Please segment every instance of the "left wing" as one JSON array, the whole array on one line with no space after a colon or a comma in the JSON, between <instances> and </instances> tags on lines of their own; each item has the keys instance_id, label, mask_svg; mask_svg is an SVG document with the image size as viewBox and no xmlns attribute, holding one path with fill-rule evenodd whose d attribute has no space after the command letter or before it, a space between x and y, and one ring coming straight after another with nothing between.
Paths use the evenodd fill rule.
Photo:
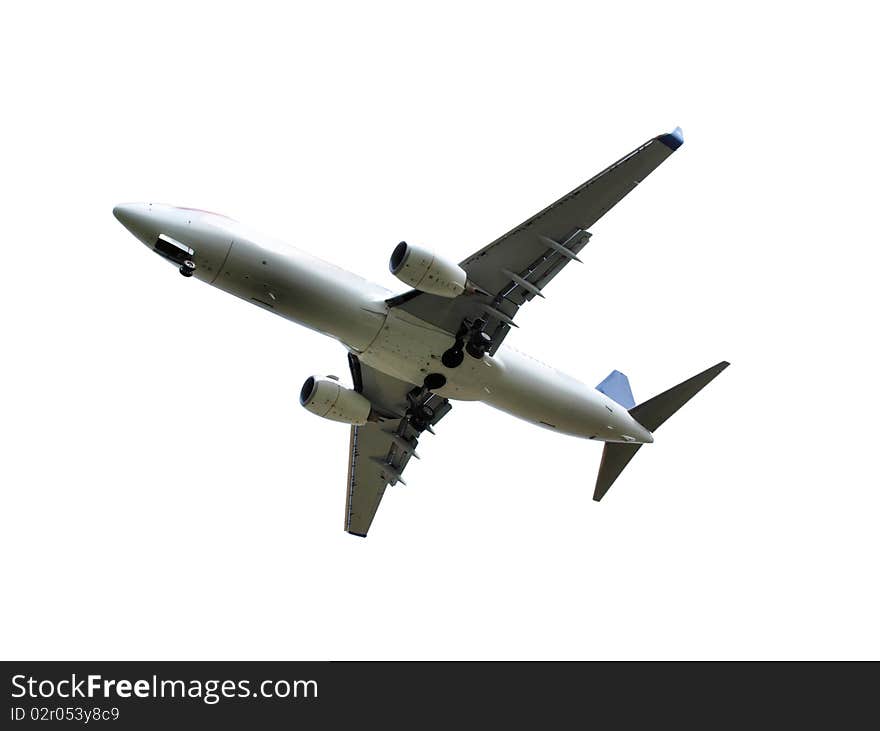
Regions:
<instances>
[{"instance_id":1,"label":"left wing","mask_svg":"<svg viewBox=\"0 0 880 731\"><path fill-rule=\"evenodd\" d=\"M365 538L388 484L403 483L401 476L410 458L414 456L419 437L424 430L428 430L448 413L451 407L447 400L426 390L386 375L361 363L355 355L349 353L349 362L355 390L361 393L382 412L393 416L378 422L369 422L363 426L352 426L351 430L345 516L345 531Z\"/></svg>"},{"instance_id":2,"label":"left wing","mask_svg":"<svg viewBox=\"0 0 880 731\"><path fill-rule=\"evenodd\" d=\"M483 322L482 329L491 339L490 353L494 353L509 330L520 307L537 296L543 297L541 290L565 266L587 245L591 235L587 230L683 144L681 128L652 138L583 184L460 263L471 281L483 293L461 295L450 299L413 290L388 300L388 305L398 307L453 334L457 332L465 320Z\"/></svg>"}]
</instances>

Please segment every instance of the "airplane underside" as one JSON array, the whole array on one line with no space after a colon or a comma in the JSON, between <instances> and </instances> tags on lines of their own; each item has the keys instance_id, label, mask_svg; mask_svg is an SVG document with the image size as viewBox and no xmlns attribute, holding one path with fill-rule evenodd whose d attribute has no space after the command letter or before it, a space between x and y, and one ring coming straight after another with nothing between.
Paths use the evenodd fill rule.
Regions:
<instances>
[{"instance_id":1,"label":"airplane underside","mask_svg":"<svg viewBox=\"0 0 880 731\"><path fill-rule=\"evenodd\" d=\"M636 405L626 377L615 370L594 389L503 342L516 326L516 313L536 297L543 298L546 285L571 262L583 263L580 256L592 237L588 229L683 144L681 129L651 139L551 205L458 264L423 246L399 242L391 253L389 267L393 275L413 289L397 295L350 272L254 232L228 218L202 210L147 203L118 205L113 213L134 236L190 279L200 280L281 317L336 339L347 347L353 388L345 387L336 376L308 376L301 389L300 404L311 413L350 426L345 531L366 536L388 484L404 484L403 472L421 437L449 413L454 400L480 401L545 429L606 444L593 497L599 501L642 445L652 442L655 429L729 365L724 361L643 404Z\"/></svg>"}]
</instances>

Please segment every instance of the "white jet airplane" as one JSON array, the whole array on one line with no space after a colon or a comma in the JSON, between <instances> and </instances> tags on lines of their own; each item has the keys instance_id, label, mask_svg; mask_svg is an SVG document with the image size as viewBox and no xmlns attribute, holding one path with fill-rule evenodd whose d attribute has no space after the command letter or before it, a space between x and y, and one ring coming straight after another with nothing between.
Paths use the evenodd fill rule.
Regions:
<instances>
[{"instance_id":1,"label":"white jet airplane","mask_svg":"<svg viewBox=\"0 0 880 731\"><path fill-rule=\"evenodd\" d=\"M519 309L535 297L544 297L543 288L585 247L591 236L588 229L684 143L681 129L651 139L567 195L458 264L423 247L401 242L392 251L389 270L412 289L398 296L357 276L257 233L224 216L195 209L147 203L118 205L113 214L141 242L176 266L185 277L194 277L281 316L339 340L346 348L354 388L346 388L333 376L309 376L301 388L300 403L309 411L325 418L351 425L344 530L365 537L388 484L404 483L401 477L423 431L432 429L451 409L450 400L477 400L549 430L605 443L593 498L599 501L643 444L654 442L652 432L729 365L723 361L647 402L636 405L626 376L615 370L594 389L504 344Z\"/></svg>"}]
</instances>

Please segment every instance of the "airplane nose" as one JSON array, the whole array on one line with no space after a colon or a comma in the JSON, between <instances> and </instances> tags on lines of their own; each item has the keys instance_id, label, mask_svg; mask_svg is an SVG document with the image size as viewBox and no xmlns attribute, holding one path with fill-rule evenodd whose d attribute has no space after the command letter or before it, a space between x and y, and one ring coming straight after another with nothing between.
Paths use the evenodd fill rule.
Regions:
<instances>
[{"instance_id":1,"label":"airplane nose","mask_svg":"<svg viewBox=\"0 0 880 731\"><path fill-rule=\"evenodd\" d=\"M113 208L113 215L121 224L127 228L134 222L136 214L136 204L119 204Z\"/></svg>"},{"instance_id":2,"label":"airplane nose","mask_svg":"<svg viewBox=\"0 0 880 731\"><path fill-rule=\"evenodd\" d=\"M122 225L139 240L148 245L153 245L158 234L158 230L153 212L148 204L132 203L116 205L113 209L113 214Z\"/></svg>"}]
</instances>

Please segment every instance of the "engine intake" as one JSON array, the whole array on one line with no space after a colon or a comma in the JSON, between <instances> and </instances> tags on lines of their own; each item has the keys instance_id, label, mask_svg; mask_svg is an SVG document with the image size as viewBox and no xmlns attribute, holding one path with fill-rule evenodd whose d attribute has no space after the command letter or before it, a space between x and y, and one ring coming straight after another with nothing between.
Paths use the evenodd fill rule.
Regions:
<instances>
[{"instance_id":1,"label":"engine intake","mask_svg":"<svg viewBox=\"0 0 880 731\"><path fill-rule=\"evenodd\" d=\"M405 242L400 242L395 248L391 256L389 264L390 271L399 279L415 289L427 293L449 298L453 298L463 293L467 285L467 274L460 266L438 256L431 251Z\"/></svg>"},{"instance_id":2,"label":"engine intake","mask_svg":"<svg viewBox=\"0 0 880 731\"><path fill-rule=\"evenodd\" d=\"M334 380L311 375L303 384L300 395L300 404L309 411L317 415L330 420L355 425L366 425L372 410L371 403L361 394L353 390L344 387Z\"/></svg>"}]
</instances>

